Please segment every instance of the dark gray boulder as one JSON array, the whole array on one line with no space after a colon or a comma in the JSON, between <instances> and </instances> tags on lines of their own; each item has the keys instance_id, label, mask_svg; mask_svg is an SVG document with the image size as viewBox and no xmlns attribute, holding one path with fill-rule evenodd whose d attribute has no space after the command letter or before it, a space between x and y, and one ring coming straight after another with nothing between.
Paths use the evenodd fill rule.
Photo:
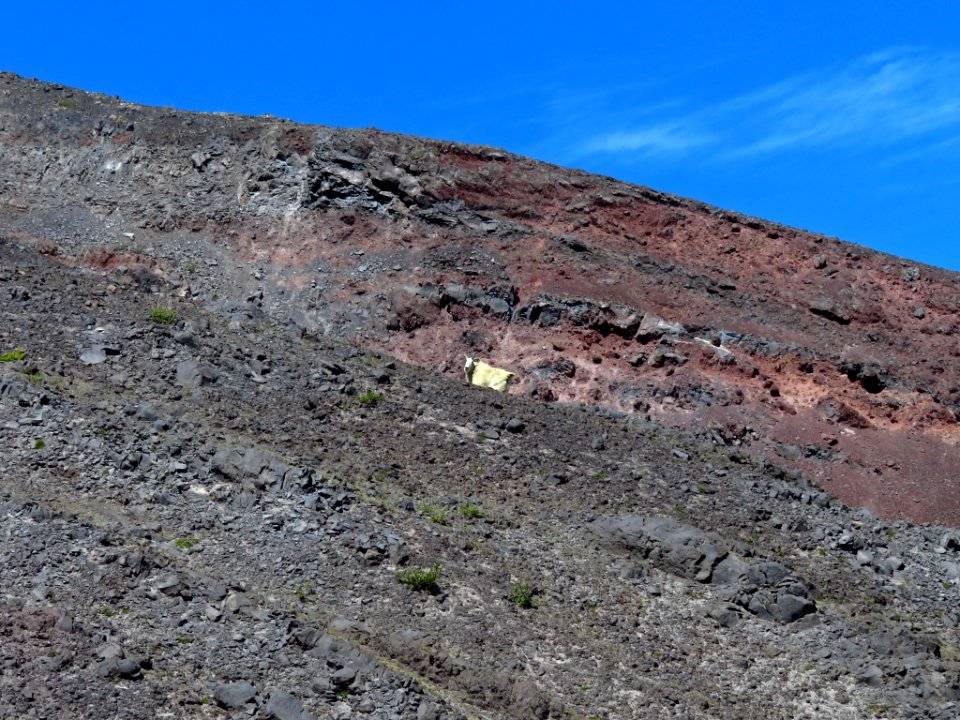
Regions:
<instances>
[{"instance_id":1,"label":"dark gray boulder","mask_svg":"<svg viewBox=\"0 0 960 720\"><path fill-rule=\"evenodd\" d=\"M218 704L225 708L230 709L240 708L255 697L257 692L255 687L247 681L237 681L232 683L220 684L214 690L214 698Z\"/></svg>"}]
</instances>

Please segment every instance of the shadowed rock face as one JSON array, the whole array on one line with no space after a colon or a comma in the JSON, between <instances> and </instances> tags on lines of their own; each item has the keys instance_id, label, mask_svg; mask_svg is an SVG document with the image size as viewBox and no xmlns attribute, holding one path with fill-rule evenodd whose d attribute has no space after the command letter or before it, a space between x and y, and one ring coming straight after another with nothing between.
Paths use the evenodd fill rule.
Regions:
<instances>
[{"instance_id":1,"label":"shadowed rock face","mask_svg":"<svg viewBox=\"0 0 960 720\"><path fill-rule=\"evenodd\" d=\"M397 720L641 718L955 717L960 694L960 541L955 532L848 507L836 495L881 514L956 522L955 369L950 361L957 276L639 188L485 149L363 131L305 127L277 119L181 114L0 74L0 717L239 717ZM499 394L464 382L464 354L517 372L517 389Z\"/></svg>"}]
</instances>

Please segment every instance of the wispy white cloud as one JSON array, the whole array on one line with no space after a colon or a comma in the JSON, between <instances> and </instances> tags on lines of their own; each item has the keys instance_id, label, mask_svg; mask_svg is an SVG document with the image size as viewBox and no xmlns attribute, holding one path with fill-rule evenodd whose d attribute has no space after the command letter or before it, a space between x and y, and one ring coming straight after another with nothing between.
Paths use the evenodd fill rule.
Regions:
<instances>
[{"instance_id":1,"label":"wispy white cloud","mask_svg":"<svg viewBox=\"0 0 960 720\"><path fill-rule=\"evenodd\" d=\"M904 150L888 156L879 164L883 167L890 168L907 163L918 161L935 161L941 159L944 155L951 153L960 148L960 135L951 135L940 141L916 144Z\"/></svg>"},{"instance_id":2,"label":"wispy white cloud","mask_svg":"<svg viewBox=\"0 0 960 720\"><path fill-rule=\"evenodd\" d=\"M714 138L695 129L686 126L681 122L661 125L644 127L635 130L615 132L593 138L582 146L582 151L585 155L607 152L633 152L642 154L665 153L681 153L710 143Z\"/></svg>"},{"instance_id":3,"label":"wispy white cloud","mask_svg":"<svg viewBox=\"0 0 960 720\"><path fill-rule=\"evenodd\" d=\"M948 53L923 53L912 49L896 48L855 60L847 66L793 77L749 93L677 114L667 113L630 125L593 132L574 145L573 155L578 158L617 153L642 157L657 155L683 156L696 152L699 156L716 159L745 158L786 152L846 149L859 150L919 141L940 142L942 135L960 130L960 55Z\"/></svg>"}]
</instances>

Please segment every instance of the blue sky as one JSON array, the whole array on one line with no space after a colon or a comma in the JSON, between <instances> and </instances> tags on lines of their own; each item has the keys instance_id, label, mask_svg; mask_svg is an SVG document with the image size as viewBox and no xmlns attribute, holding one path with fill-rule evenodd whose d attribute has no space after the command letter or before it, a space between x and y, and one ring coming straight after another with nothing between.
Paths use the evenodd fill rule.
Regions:
<instances>
[{"instance_id":1,"label":"blue sky","mask_svg":"<svg viewBox=\"0 0 960 720\"><path fill-rule=\"evenodd\" d=\"M274 115L324 125L366 127L489 145L645 185L960 271L960 3L862 1L783 3L737 1L667 2L355 2L209 3L198 1L151 8L142 3L44 3L5 8L0 69L122 97L130 101L189 109Z\"/></svg>"}]
</instances>

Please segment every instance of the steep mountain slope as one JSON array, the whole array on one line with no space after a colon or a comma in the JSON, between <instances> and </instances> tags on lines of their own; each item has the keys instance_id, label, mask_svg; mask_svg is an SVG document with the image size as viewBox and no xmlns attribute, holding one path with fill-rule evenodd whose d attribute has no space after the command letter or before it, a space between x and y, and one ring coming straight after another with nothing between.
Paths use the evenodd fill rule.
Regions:
<instances>
[{"instance_id":1,"label":"steep mountain slope","mask_svg":"<svg viewBox=\"0 0 960 720\"><path fill-rule=\"evenodd\" d=\"M479 355L519 373L516 391L549 400L578 401L633 413L657 423L695 429L714 442L802 470L829 492L884 517L959 524L957 417L960 412L956 328L960 286L958 275L626 184L540 163L493 150L384 134L303 126L276 119L191 114L147 108L4 75L0 79L0 149L3 153L1 228L11 237L55 244L63 254L83 255L96 248L101 265L119 262L112 256L155 245L159 236L182 239L175 254L148 259L187 286L205 274L227 275L278 317L294 316L305 328L374 347L431 370L456 376L465 353ZM205 264L214 251L222 265Z\"/></svg>"},{"instance_id":2,"label":"steep mountain slope","mask_svg":"<svg viewBox=\"0 0 960 720\"><path fill-rule=\"evenodd\" d=\"M253 716L267 718L770 718L955 717L960 688L957 533L896 517L957 524L954 317L958 276L631 186L489 150L363 131L303 127L281 120L175 113L3 75L0 79L0 503L0 716L21 717ZM518 384L507 396L465 385L460 370L466 352L517 370Z\"/></svg>"}]
</instances>

